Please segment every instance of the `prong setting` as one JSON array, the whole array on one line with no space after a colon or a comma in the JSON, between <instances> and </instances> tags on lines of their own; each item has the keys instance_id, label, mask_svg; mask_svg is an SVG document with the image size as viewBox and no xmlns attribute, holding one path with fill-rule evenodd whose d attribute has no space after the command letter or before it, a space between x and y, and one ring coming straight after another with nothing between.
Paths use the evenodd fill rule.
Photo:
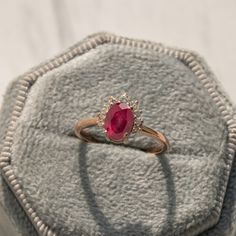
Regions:
<instances>
[{"instance_id":1,"label":"prong setting","mask_svg":"<svg viewBox=\"0 0 236 236\"><path fill-rule=\"evenodd\" d=\"M129 139L128 141L129 136L130 135L126 132L124 136L123 142L124 144L128 144L128 143Z\"/></svg>"}]
</instances>

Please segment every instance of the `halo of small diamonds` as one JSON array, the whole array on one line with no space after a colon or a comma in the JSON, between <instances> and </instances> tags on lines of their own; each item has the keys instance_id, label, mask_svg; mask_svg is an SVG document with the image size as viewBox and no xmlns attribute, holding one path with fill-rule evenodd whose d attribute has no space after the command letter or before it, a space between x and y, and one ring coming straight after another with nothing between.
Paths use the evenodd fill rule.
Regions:
<instances>
[{"instance_id":1,"label":"halo of small diamonds","mask_svg":"<svg viewBox=\"0 0 236 236\"><path fill-rule=\"evenodd\" d=\"M140 129L143 122L143 118L141 116L142 112L139 108L139 101L137 100L132 100L130 96L127 95L127 93L123 93L122 95L117 98L116 98L112 96L109 97L108 103L104 104L104 105L101 111L97 114L98 120L98 126L102 127L107 139L113 141L122 142L126 143L128 140L129 135L132 133L136 133ZM127 129L129 131L124 134L120 140L115 140L110 137L109 138L106 122L107 115L108 115L111 108L115 109L114 108L115 105L119 106L119 104L123 104L128 111L129 118L130 117L131 117L129 121L126 122L134 122L131 124L126 124L132 126L132 129L131 127ZM132 116L130 113L131 111L133 114Z\"/></svg>"}]
</instances>

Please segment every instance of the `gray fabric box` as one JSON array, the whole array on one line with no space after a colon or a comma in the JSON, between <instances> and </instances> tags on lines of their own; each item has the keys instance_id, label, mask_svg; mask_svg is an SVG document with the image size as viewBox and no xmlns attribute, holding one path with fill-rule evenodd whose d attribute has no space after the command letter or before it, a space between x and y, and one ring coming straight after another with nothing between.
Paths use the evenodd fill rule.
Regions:
<instances>
[{"instance_id":1,"label":"gray fabric box","mask_svg":"<svg viewBox=\"0 0 236 236\"><path fill-rule=\"evenodd\" d=\"M90 235L128 235L207 235L222 236L235 235L236 197L236 165L234 160L236 145L236 130L235 111L233 106L203 59L193 52L185 50L167 47L161 44L139 40L130 39L106 33L99 33L85 39L58 56L32 69L12 82L6 94L2 108L0 122L1 156L0 160L1 172L0 203L18 235L57 235L61 236ZM150 139L137 135L132 137L127 145L115 145L106 141L101 129L96 127L90 130L102 140L100 144L85 144L74 136L74 126L77 120L95 115L110 95L118 96L124 91L140 101L145 125L164 132L170 141L171 148L168 152L158 156L143 152L140 148L150 144Z\"/></svg>"}]
</instances>

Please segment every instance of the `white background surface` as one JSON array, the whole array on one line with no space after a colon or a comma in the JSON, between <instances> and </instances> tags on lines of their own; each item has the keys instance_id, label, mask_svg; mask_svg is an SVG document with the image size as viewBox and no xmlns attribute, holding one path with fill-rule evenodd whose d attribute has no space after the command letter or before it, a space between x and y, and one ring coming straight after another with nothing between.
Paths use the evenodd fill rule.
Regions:
<instances>
[{"instance_id":1,"label":"white background surface","mask_svg":"<svg viewBox=\"0 0 236 236\"><path fill-rule=\"evenodd\" d=\"M234 92L236 85L236 31L236 0L230 0L142 0L42 0L38 1L28 0L0 0L0 102L7 85L11 79L24 72L29 68L52 56L91 33L99 31L109 31L114 33L132 37L146 39L161 42L170 46L176 46L191 49L199 52L207 61L215 73L234 102L236 102L236 93Z\"/></svg>"}]
</instances>

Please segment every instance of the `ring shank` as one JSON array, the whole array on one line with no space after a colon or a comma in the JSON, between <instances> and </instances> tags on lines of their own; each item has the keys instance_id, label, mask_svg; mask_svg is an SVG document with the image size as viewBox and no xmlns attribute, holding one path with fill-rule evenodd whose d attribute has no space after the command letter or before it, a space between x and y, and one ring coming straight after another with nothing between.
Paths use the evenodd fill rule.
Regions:
<instances>
[{"instance_id":1,"label":"ring shank","mask_svg":"<svg viewBox=\"0 0 236 236\"><path fill-rule=\"evenodd\" d=\"M159 131L154 130L146 126L142 125L141 128L141 130L139 132L146 136L153 138L158 141L161 145L157 145L153 147L146 149L147 152L158 154L162 153L168 150L169 148L169 142L167 138L166 138L164 134Z\"/></svg>"},{"instance_id":2,"label":"ring shank","mask_svg":"<svg viewBox=\"0 0 236 236\"><path fill-rule=\"evenodd\" d=\"M142 125L141 126L139 132L144 135L155 139L159 144L159 145L145 149L146 152L157 154L163 153L169 149L169 144L168 140L165 136L164 134L159 131L154 130L146 126ZM93 118L89 118L78 121L75 127L75 133L78 138L86 142L93 142L98 143L101 142L88 132L83 129L85 129L93 126L97 126L98 124L98 118L96 117L91 117Z\"/></svg>"}]
</instances>

